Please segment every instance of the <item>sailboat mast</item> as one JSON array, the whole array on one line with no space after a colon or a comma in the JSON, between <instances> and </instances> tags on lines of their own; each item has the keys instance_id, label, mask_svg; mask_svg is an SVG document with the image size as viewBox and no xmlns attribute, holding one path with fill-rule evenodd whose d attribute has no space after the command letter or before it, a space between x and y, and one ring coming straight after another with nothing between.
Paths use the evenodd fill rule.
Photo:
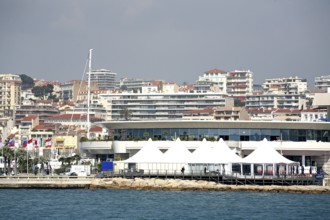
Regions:
<instances>
[{"instance_id":1,"label":"sailboat mast","mask_svg":"<svg viewBox=\"0 0 330 220\"><path fill-rule=\"evenodd\" d=\"M90 107L90 81L92 65L92 50L94 49L90 49L89 52L89 63L88 67L89 65L88 80L88 86L87 90L88 88L87 103L87 137L89 140L90 136L90 111L89 113Z\"/></svg>"}]
</instances>

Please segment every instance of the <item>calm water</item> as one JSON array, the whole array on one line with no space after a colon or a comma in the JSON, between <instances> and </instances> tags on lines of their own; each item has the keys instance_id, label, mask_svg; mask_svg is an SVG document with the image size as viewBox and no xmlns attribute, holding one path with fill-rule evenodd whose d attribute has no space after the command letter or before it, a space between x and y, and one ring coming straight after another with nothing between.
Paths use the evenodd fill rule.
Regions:
<instances>
[{"instance_id":1,"label":"calm water","mask_svg":"<svg viewBox=\"0 0 330 220\"><path fill-rule=\"evenodd\" d=\"M118 219L234 219L330 219L330 195L299 194L271 193L231 192L207 192L185 191L149 191L127 190L79 190L81 189L55 190L15 189L17 190L0 190L0 219Z\"/></svg>"}]
</instances>

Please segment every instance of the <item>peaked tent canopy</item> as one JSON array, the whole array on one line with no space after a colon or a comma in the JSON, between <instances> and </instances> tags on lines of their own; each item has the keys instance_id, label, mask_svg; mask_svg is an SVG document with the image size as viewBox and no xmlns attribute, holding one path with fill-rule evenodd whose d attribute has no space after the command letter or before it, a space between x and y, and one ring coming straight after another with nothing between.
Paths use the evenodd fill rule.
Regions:
<instances>
[{"instance_id":1,"label":"peaked tent canopy","mask_svg":"<svg viewBox=\"0 0 330 220\"><path fill-rule=\"evenodd\" d=\"M190 151L184 146L179 138L177 138L177 139L172 147L164 153L163 157L162 162L169 163L187 163L190 159L191 155L192 155Z\"/></svg>"},{"instance_id":2,"label":"peaked tent canopy","mask_svg":"<svg viewBox=\"0 0 330 220\"><path fill-rule=\"evenodd\" d=\"M149 139L145 145L134 155L126 160L122 161L124 163L159 163L161 160L162 162L163 154L153 143L150 137Z\"/></svg>"},{"instance_id":3,"label":"peaked tent canopy","mask_svg":"<svg viewBox=\"0 0 330 220\"><path fill-rule=\"evenodd\" d=\"M210 145L212 145L204 138L202 141L200 146L193 152L189 161L189 163L200 163L202 164L213 163L209 161L211 160L209 159L212 154L212 149Z\"/></svg>"},{"instance_id":4,"label":"peaked tent canopy","mask_svg":"<svg viewBox=\"0 0 330 220\"><path fill-rule=\"evenodd\" d=\"M243 158L243 163L256 164L298 164L298 162L295 162L288 159L283 156L272 147L269 144L269 143L266 138L264 140L260 142L259 146L249 155L247 157Z\"/></svg>"},{"instance_id":5,"label":"peaked tent canopy","mask_svg":"<svg viewBox=\"0 0 330 220\"><path fill-rule=\"evenodd\" d=\"M240 163L242 162L242 158L238 156L235 152L231 150L228 146L223 140L221 137L220 139L214 146L212 150L212 153L211 158L214 162L215 163L227 164L230 163Z\"/></svg>"}]
</instances>

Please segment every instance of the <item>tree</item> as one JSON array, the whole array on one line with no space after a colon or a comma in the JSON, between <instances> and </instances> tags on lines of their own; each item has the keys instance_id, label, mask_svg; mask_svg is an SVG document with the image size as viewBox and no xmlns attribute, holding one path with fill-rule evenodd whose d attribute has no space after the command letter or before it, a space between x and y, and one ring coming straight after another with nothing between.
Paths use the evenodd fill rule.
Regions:
<instances>
[{"instance_id":1,"label":"tree","mask_svg":"<svg viewBox=\"0 0 330 220\"><path fill-rule=\"evenodd\" d=\"M52 99L53 87L54 89L53 85L49 84L45 86L37 86L32 89L32 94L33 92L34 96L45 99L47 96L47 100L50 96Z\"/></svg>"},{"instance_id":2,"label":"tree","mask_svg":"<svg viewBox=\"0 0 330 220\"><path fill-rule=\"evenodd\" d=\"M11 172L11 162L14 158L14 150L11 148L7 146L3 147L4 164L4 171L6 174L6 170L9 175Z\"/></svg>"},{"instance_id":3,"label":"tree","mask_svg":"<svg viewBox=\"0 0 330 220\"><path fill-rule=\"evenodd\" d=\"M241 101L243 100L238 99L234 99L234 107L243 107L246 105Z\"/></svg>"},{"instance_id":4,"label":"tree","mask_svg":"<svg viewBox=\"0 0 330 220\"><path fill-rule=\"evenodd\" d=\"M144 138L147 140L150 134L148 133L150 132L145 131L143 134Z\"/></svg>"},{"instance_id":5,"label":"tree","mask_svg":"<svg viewBox=\"0 0 330 220\"><path fill-rule=\"evenodd\" d=\"M126 121L130 120L132 113L128 108L124 108L126 109L122 109L120 112L120 117L125 119Z\"/></svg>"},{"instance_id":6,"label":"tree","mask_svg":"<svg viewBox=\"0 0 330 220\"><path fill-rule=\"evenodd\" d=\"M33 79L30 77L24 74L21 74L20 77L22 81L22 90L29 89L29 88L33 88L35 84Z\"/></svg>"}]
</instances>

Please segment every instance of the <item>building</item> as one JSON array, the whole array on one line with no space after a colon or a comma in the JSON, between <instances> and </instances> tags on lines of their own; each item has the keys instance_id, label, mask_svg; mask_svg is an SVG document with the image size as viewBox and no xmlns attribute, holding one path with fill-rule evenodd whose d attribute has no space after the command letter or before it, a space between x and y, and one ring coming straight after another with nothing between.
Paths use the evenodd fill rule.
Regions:
<instances>
[{"instance_id":1,"label":"building","mask_svg":"<svg viewBox=\"0 0 330 220\"><path fill-rule=\"evenodd\" d=\"M119 82L117 87L121 90L123 91L127 91L135 93L141 93L142 91L142 87L145 85L151 85L152 83L152 81L150 80L136 79L132 78L121 78Z\"/></svg>"},{"instance_id":2,"label":"building","mask_svg":"<svg viewBox=\"0 0 330 220\"><path fill-rule=\"evenodd\" d=\"M63 100L68 101L72 101L76 102L77 100L77 98L80 93L81 92L88 91L88 83L85 81L75 80L73 80L60 85L60 99ZM91 91L94 90L99 90L98 86L94 83L91 83L90 86Z\"/></svg>"},{"instance_id":3,"label":"building","mask_svg":"<svg viewBox=\"0 0 330 220\"><path fill-rule=\"evenodd\" d=\"M254 73L249 70L236 70L227 73L227 94L234 97L239 98L244 98L248 95L252 94L253 90L253 74Z\"/></svg>"},{"instance_id":4,"label":"building","mask_svg":"<svg viewBox=\"0 0 330 220\"><path fill-rule=\"evenodd\" d=\"M55 124L59 124L68 126L72 126L79 127L82 129L86 129L87 127L87 115L79 114L63 114L59 115L56 115L45 119L45 123ZM91 123L103 121L102 119L90 116L90 121Z\"/></svg>"},{"instance_id":5,"label":"building","mask_svg":"<svg viewBox=\"0 0 330 220\"><path fill-rule=\"evenodd\" d=\"M264 93L266 94L254 95L248 95L245 100L245 107L251 109L249 108L256 109L278 109L276 108L285 109L304 109L306 106L306 99L305 95L301 94L270 94Z\"/></svg>"},{"instance_id":6,"label":"building","mask_svg":"<svg viewBox=\"0 0 330 220\"><path fill-rule=\"evenodd\" d=\"M326 91L330 88L330 75L324 75L326 76L315 77L315 79L314 83L315 87L323 90Z\"/></svg>"},{"instance_id":7,"label":"building","mask_svg":"<svg viewBox=\"0 0 330 220\"><path fill-rule=\"evenodd\" d=\"M20 77L19 75L11 74L0 74L0 117L10 116L14 116L15 107L21 103L21 86L22 82Z\"/></svg>"},{"instance_id":8,"label":"building","mask_svg":"<svg viewBox=\"0 0 330 220\"><path fill-rule=\"evenodd\" d=\"M204 73L202 76L199 76L198 81L203 82L212 82L218 85L220 94L221 93L227 93L227 72L223 70L215 68L216 69L209 70L205 72Z\"/></svg>"},{"instance_id":9,"label":"building","mask_svg":"<svg viewBox=\"0 0 330 220\"><path fill-rule=\"evenodd\" d=\"M108 154L113 154L104 157L110 157L114 158L117 154L121 155L128 154L131 156L144 146L145 141L131 141L134 140L145 140L148 138L154 138L153 143L161 150L166 151L169 147L168 140L174 140L178 137L185 140L181 142L189 151L194 151L200 144L203 138L210 140L217 140L221 138L226 141L226 144L242 156L247 155L252 151L251 144L255 146L265 138L276 145L276 149L289 159L300 162L301 165L308 166L316 166L322 168L325 172L330 173L330 123L320 122L308 122L262 121L258 122L254 121L199 121L166 120L162 121L137 121L133 122L129 121L111 121L99 123L104 126L112 130L114 141L110 142L105 146L99 145L100 141L94 144L88 143L82 143L81 149L83 153L93 149L93 155L99 155L106 149Z\"/></svg>"},{"instance_id":10,"label":"building","mask_svg":"<svg viewBox=\"0 0 330 220\"><path fill-rule=\"evenodd\" d=\"M285 94L289 95L298 94L304 94L307 90L307 81L308 80L297 77L291 77L287 78L282 78L266 79L262 86L264 93L271 94Z\"/></svg>"},{"instance_id":11,"label":"building","mask_svg":"<svg viewBox=\"0 0 330 220\"><path fill-rule=\"evenodd\" d=\"M46 118L59 114L59 110L58 110L57 106L55 106L51 100L44 100L32 101L28 100L30 101L25 101L20 105L17 106L16 111L15 122L17 126L21 123L21 119L22 119L28 115L35 115L39 117L40 124L41 123L43 123L45 119Z\"/></svg>"},{"instance_id":12,"label":"building","mask_svg":"<svg viewBox=\"0 0 330 220\"><path fill-rule=\"evenodd\" d=\"M327 119L327 110L325 109L320 109L314 108L312 109L306 109L301 111L301 121L306 122L318 122L323 121Z\"/></svg>"},{"instance_id":13,"label":"building","mask_svg":"<svg viewBox=\"0 0 330 220\"><path fill-rule=\"evenodd\" d=\"M189 110L185 112L183 112L183 116L182 119L185 120L214 120L214 109L199 109L197 110Z\"/></svg>"},{"instance_id":14,"label":"building","mask_svg":"<svg viewBox=\"0 0 330 220\"><path fill-rule=\"evenodd\" d=\"M249 115L245 108L241 107L222 107L214 109L214 119L217 120L249 120Z\"/></svg>"},{"instance_id":15,"label":"building","mask_svg":"<svg viewBox=\"0 0 330 220\"><path fill-rule=\"evenodd\" d=\"M102 69L97 69L99 70L95 70L91 71L90 78L91 82L95 83L101 90L111 90L115 89L116 85L116 77L117 73L115 73L110 70Z\"/></svg>"},{"instance_id":16,"label":"building","mask_svg":"<svg viewBox=\"0 0 330 220\"><path fill-rule=\"evenodd\" d=\"M155 120L182 119L185 111L196 110L220 107L232 107L234 103L233 99L225 96L214 93L204 93L202 94L186 93L159 94L161 93L147 94L123 93L119 94L100 94L107 111L107 118L111 118L111 120L132 120L136 121L147 120Z\"/></svg>"}]
</instances>

